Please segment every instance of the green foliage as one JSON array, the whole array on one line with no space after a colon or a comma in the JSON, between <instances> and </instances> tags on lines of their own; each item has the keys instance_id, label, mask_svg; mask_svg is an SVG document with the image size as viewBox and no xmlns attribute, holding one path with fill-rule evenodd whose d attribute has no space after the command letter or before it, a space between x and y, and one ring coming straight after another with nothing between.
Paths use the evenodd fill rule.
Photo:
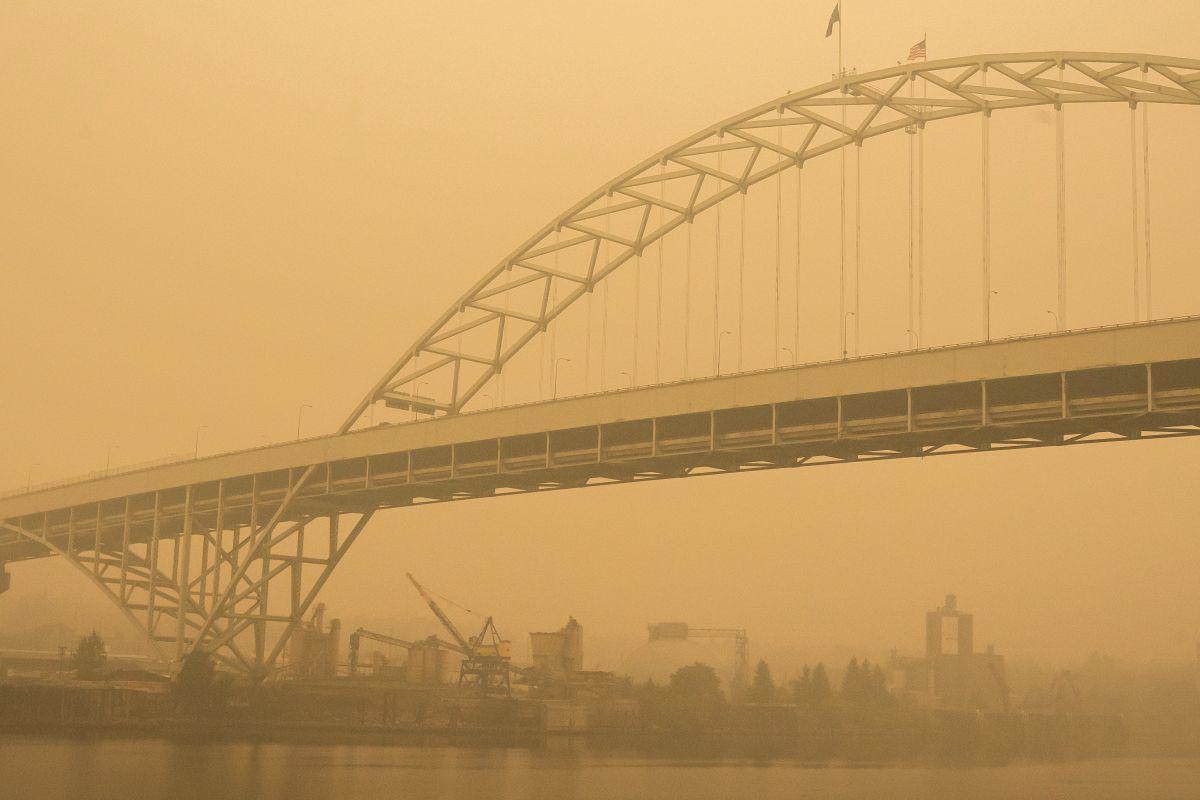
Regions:
<instances>
[{"instance_id":1,"label":"green foliage","mask_svg":"<svg viewBox=\"0 0 1200 800\"><path fill-rule=\"evenodd\" d=\"M752 703L768 704L774 702L776 698L776 687L768 664L761 659L756 668L752 684L747 691L747 700Z\"/></svg>"},{"instance_id":2,"label":"green foliage","mask_svg":"<svg viewBox=\"0 0 1200 800\"><path fill-rule=\"evenodd\" d=\"M81 638L71 657L71 667L76 671L77 677L83 680L95 680L100 677L107 660L106 644L96 631Z\"/></svg>"}]
</instances>

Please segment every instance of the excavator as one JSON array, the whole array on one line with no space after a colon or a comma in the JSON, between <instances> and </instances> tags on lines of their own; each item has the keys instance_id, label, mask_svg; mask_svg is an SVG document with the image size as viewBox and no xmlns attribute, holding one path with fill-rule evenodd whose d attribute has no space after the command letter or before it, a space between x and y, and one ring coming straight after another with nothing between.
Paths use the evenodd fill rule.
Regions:
<instances>
[{"instance_id":1,"label":"excavator","mask_svg":"<svg viewBox=\"0 0 1200 800\"><path fill-rule=\"evenodd\" d=\"M427 590L415 578L411 573L406 573L407 577L454 640L448 647L466 656L461 665L459 683L460 687L475 687L484 695L511 693L510 673L513 669L510 660L510 643L501 638L491 616L486 617L482 628L478 634L471 638L465 637Z\"/></svg>"}]
</instances>

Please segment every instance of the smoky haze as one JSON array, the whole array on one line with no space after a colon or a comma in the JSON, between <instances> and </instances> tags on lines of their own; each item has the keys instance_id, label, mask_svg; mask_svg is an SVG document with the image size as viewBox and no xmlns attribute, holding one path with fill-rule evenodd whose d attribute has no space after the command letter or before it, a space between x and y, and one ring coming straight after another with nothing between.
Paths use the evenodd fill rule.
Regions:
<instances>
[{"instance_id":1,"label":"smoky haze","mask_svg":"<svg viewBox=\"0 0 1200 800\"><path fill-rule=\"evenodd\" d=\"M0 342L0 486L18 486L199 450L204 455L333 430L389 364L462 291L547 220L632 164L719 119L829 78L837 66L834 39L822 39L829 3L614 3L362 4L353 15L326 3L264 2L248 5L12 3L0 10L0 173L5 326ZM428 613L403 576L407 570L466 606L488 611L514 643L575 616L588 630L588 667L614 668L656 619L747 628L757 653L817 655L836 649L922 651L924 613L952 591L976 617L976 639L1006 654L1064 665L1101 651L1127 660L1193 660L1200 605L1193 567L1200 559L1191 489L1199 444L1181 440L717 477L414 508L379 514L321 594L335 617L410 619ZM930 59L970 54L1071 49L1195 57L1200 6L1175 2L858 2L845 7L845 62L862 72L894 65L927 33ZM994 336L1045 332L1054 302L1054 122L1043 110L997 114L992 132ZM1070 109L1067 171L1072 327L1127 321L1131 313L1128 109ZM979 339L979 120L930 127L927 187L927 345ZM863 148L863 353L904 348L908 142L897 134ZM1153 110L1155 316L1200 313L1195 225L1200 117L1194 108ZM805 176L812 282L802 360L836 358L837 161L829 158ZM69 566L49 558L12 567L13 587L0 601L0 620L7 629L44 601L93 603L95 619L116 630L122 621ZM748 341L768 337L769 311L749 321ZM765 280L747 285L752 309L769 302ZM769 249L748 252L748 270L764 270ZM563 394L583 391L579 372L565 372ZM774 197L766 187L749 201L770 212Z\"/></svg>"}]
</instances>

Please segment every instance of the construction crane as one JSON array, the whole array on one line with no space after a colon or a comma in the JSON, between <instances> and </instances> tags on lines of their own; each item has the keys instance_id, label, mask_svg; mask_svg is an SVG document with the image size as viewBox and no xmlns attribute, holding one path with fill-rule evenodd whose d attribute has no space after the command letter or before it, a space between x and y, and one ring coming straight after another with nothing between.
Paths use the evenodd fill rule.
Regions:
<instances>
[{"instance_id":1,"label":"construction crane","mask_svg":"<svg viewBox=\"0 0 1200 800\"><path fill-rule=\"evenodd\" d=\"M405 573L435 615L457 643L459 651L466 656L460 668L459 686L477 686L483 694L507 694L511 692L510 676L511 666L507 642L501 638L491 616L486 617L483 627L475 637L467 639L425 588L419 583L411 573Z\"/></svg>"}]
</instances>

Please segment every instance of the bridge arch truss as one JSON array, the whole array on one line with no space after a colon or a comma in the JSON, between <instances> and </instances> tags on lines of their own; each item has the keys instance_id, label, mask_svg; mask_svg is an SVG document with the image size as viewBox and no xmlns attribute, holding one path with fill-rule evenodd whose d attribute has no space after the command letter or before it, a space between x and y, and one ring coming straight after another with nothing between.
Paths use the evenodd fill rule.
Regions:
<instances>
[{"instance_id":1,"label":"bridge arch truss","mask_svg":"<svg viewBox=\"0 0 1200 800\"><path fill-rule=\"evenodd\" d=\"M1102 52L1044 52L974 56L909 64L842 78L780 97L712 125L652 155L594 191L542 227L462 294L391 366L356 407L341 430L353 428L375 404L434 414L458 414L509 362L566 311L614 273L672 231L760 183L818 158L887 134L952 119L1014 109L1102 103L1200 105L1200 60Z\"/></svg>"},{"instance_id":2,"label":"bridge arch truss","mask_svg":"<svg viewBox=\"0 0 1200 800\"><path fill-rule=\"evenodd\" d=\"M232 454L238 469L199 478L184 464L158 487L0 516L0 556L14 560L52 554L63 557L105 593L169 660L201 646L235 667L263 677L277 665L288 638L346 552L379 508L590 484L594 479L621 481L843 461L931 455L954 446L969 450L1082 442L1101 434L1115 439L1196 434L1200 352L1176 345L1162 366L1149 357L1100 380L1086 363L1073 375L1028 375L1030 400L1006 402L989 375L954 390L901 385L865 394L836 389L834 378L746 408L692 409L682 386L655 388L677 406L637 418L594 420L590 398L578 398L580 416L559 427L430 444L422 431L388 425L273 454ZM337 433L359 427L375 404L452 418L558 317L655 242L757 184L873 138L945 120L1021 108L1091 103L1200 105L1200 60L1113 53L1050 52L977 56L914 64L845 77L780 97L704 129L633 166L551 220L463 293L391 366L356 406ZM869 369L852 361L804 368L812 375ZM782 388L782 375L743 376L744 383ZM378 449L348 457L339 450L379 439ZM1157 329L1119 334L1150 337L1158 354ZM1002 427L1010 412L1026 427ZM936 351L904 355L937 361Z\"/></svg>"}]
</instances>

